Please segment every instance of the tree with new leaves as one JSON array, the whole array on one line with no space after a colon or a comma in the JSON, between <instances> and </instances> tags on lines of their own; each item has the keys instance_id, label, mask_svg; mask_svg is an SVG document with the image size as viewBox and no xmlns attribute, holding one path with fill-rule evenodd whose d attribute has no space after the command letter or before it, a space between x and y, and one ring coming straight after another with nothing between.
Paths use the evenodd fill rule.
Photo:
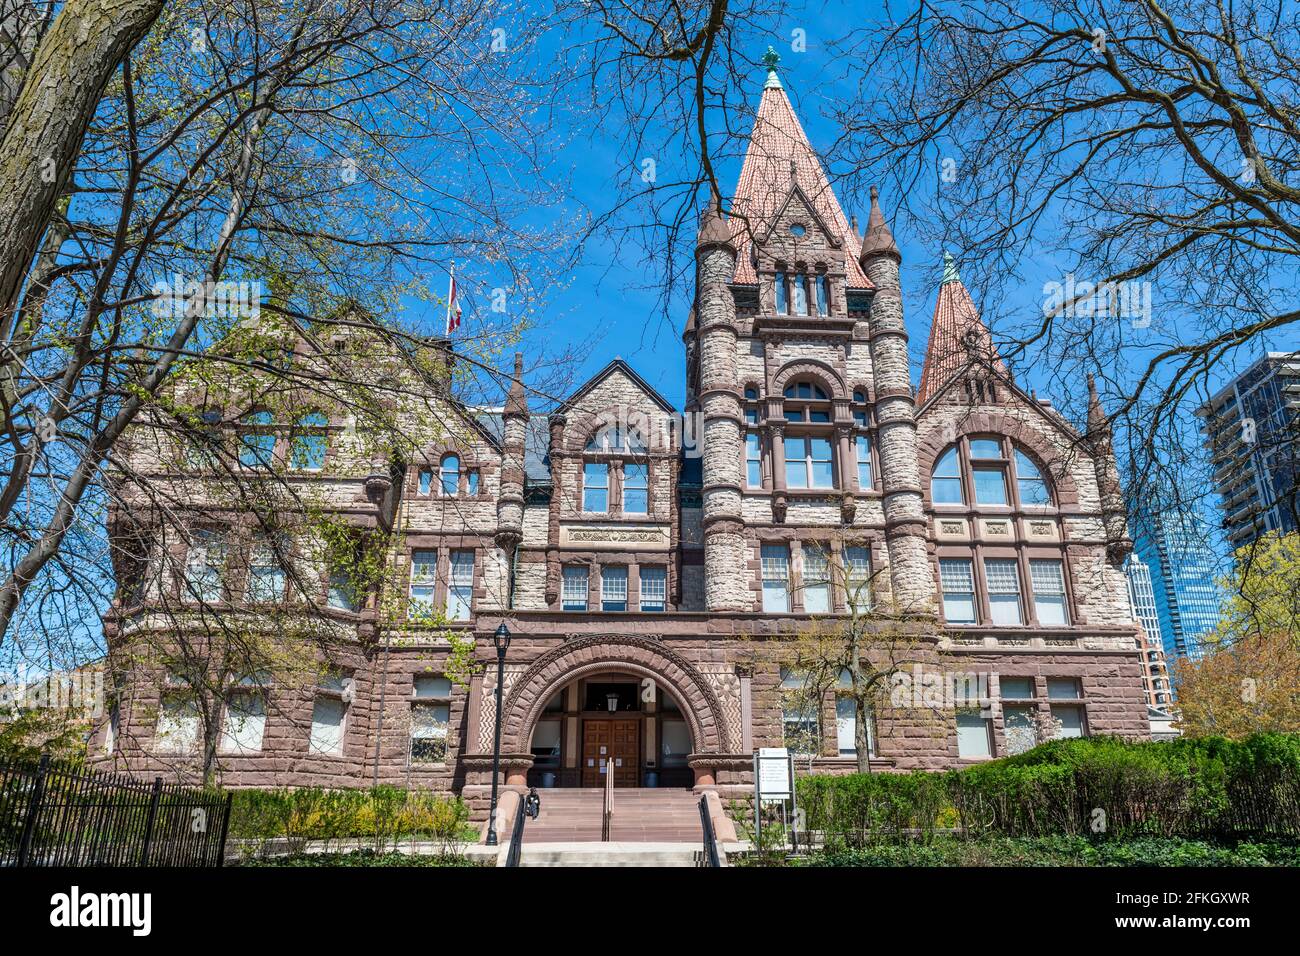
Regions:
<instances>
[{"instance_id":1,"label":"tree with new leaves","mask_svg":"<svg viewBox=\"0 0 1300 956\"><path fill-rule=\"evenodd\" d=\"M870 772L869 730L881 715L889 711L895 677L932 658L933 639L927 640L917 620L892 609L886 574L851 565L836 552L826 556L824 579L819 568L815 582L805 561L800 589L824 588L844 596L843 613L816 615L806 624L789 633L775 635L767 652L785 674L784 708L800 716L800 722L811 730L806 740L796 741L797 748L814 756L820 753L825 735L823 716L829 698L852 700L855 718L855 752L858 772Z\"/></svg>"},{"instance_id":2,"label":"tree with new leaves","mask_svg":"<svg viewBox=\"0 0 1300 956\"><path fill-rule=\"evenodd\" d=\"M567 261L573 227L539 228L528 220L563 195L538 175L554 144L543 107L557 87L520 65L541 25L493 3L325 0L285 5L184 0L174 3L5 3L0 21L6 45L0 58L2 207L10 230L0 265L0 503L0 645L58 643L91 629L115 586L103 529L126 457L118 448L134 423L168 401L168 387L198 359L210 357L245 372L269 367L253 351L210 352L235 326L220 284L237 283L241 312L260 311L312 332L321 343L358 325L346 305L363 301L384 341L415 355L441 326L440 298L451 259L461 259L461 289L472 288L475 270L493 270L509 292L510 311L488 314L459 337L458 388L498 387L499 351L517 341L554 266ZM482 41L507 28L513 41L502 50ZM298 375L292 365L273 372L288 383ZM407 313L426 309L436 317L426 323ZM177 413L174 427L197 422Z\"/></svg>"}]
</instances>

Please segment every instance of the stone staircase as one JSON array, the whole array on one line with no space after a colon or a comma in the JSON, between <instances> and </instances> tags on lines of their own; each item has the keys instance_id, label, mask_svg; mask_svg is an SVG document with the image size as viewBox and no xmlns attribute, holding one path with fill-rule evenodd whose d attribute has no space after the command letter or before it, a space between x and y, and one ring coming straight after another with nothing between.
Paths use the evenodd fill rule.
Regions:
<instances>
[{"instance_id":1,"label":"stone staircase","mask_svg":"<svg viewBox=\"0 0 1300 956\"><path fill-rule=\"evenodd\" d=\"M687 789L616 789L610 842L601 842L602 789L555 789L538 791L541 802L539 817L526 823L520 862L522 866L700 866L702 855L702 832L698 806L699 796Z\"/></svg>"}]
</instances>

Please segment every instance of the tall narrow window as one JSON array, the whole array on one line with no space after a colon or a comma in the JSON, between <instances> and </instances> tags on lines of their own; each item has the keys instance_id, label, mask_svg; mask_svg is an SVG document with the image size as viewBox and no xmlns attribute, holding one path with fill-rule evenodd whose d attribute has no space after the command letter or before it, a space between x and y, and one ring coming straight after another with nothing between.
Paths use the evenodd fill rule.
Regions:
<instances>
[{"instance_id":1,"label":"tall narrow window","mask_svg":"<svg viewBox=\"0 0 1300 956\"><path fill-rule=\"evenodd\" d=\"M602 463L585 463L583 474L584 485L583 490L583 510L587 512L604 513L608 511L609 465Z\"/></svg>"},{"instance_id":2,"label":"tall narrow window","mask_svg":"<svg viewBox=\"0 0 1300 956\"><path fill-rule=\"evenodd\" d=\"M870 579L871 575L869 548L860 546L852 546L844 549L846 599L849 606L858 613L863 613L870 609L871 603Z\"/></svg>"},{"instance_id":3,"label":"tall narrow window","mask_svg":"<svg viewBox=\"0 0 1300 956\"><path fill-rule=\"evenodd\" d=\"M329 422L327 416L320 412L311 412L301 416L295 421L292 433L290 467L297 470L308 470L317 471L322 470L326 456L328 441L326 431Z\"/></svg>"},{"instance_id":4,"label":"tall narrow window","mask_svg":"<svg viewBox=\"0 0 1300 956\"><path fill-rule=\"evenodd\" d=\"M871 462L870 439L865 435L857 435L855 441L859 489L865 490L872 488L872 467Z\"/></svg>"},{"instance_id":5,"label":"tall narrow window","mask_svg":"<svg viewBox=\"0 0 1300 956\"><path fill-rule=\"evenodd\" d=\"M633 514L645 514L648 510L648 465L644 464L630 463L624 465L623 500L623 512Z\"/></svg>"},{"instance_id":6,"label":"tall narrow window","mask_svg":"<svg viewBox=\"0 0 1300 956\"><path fill-rule=\"evenodd\" d=\"M1062 563L1058 560L1042 559L1031 559L1029 563L1036 616L1040 625L1047 626L1065 626L1069 623Z\"/></svg>"},{"instance_id":7,"label":"tall narrow window","mask_svg":"<svg viewBox=\"0 0 1300 956\"><path fill-rule=\"evenodd\" d=\"M1018 562L1014 559L986 559L985 564L992 624L1002 626L1018 626L1023 623L1018 570Z\"/></svg>"},{"instance_id":8,"label":"tall narrow window","mask_svg":"<svg viewBox=\"0 0 1300 956\"><path fill-rule=\"evenodd\" d=\"M273 417L270 411L257 411L244 416L241 423L240 441L241 445L239 457L240 464L245 467L268 467L273 463L276 437L272 429Z\"/></svg>"},{"instance_id":9,"label":"tall narrow window","mask_svg":"<svg viewBox=\"0 0 1300 956\"><path fill-rule=\"evenodd\" d=\"M586 611L588 604L589 580L588 568L570 565L563 568L562 577L562 606L564 611Z\"/></svg>"},{"instance_id":10,"label":"tall narrow window","mask_svg":"<svg viewBox=\"0 0 1300 956\"><path fill-rule=\"evenodd\" d=\"M601 570L601 602L603 611L627 611L627 586L628 582L626 566L603 566Z\"/></svg>"},{"instance_id":11,"label":"tall narrow window","mask_svg":"<svg viewBox=\"0 0 1300 956\"><path fill-rule=\"evenodd\" d=\"M791 293L792 311L794 315L804 316L808 315L808 305L806 283L806 276L801 273L791 275Z\"/></svg>"},{"instance_id":12,"label":"tall narrow window","mask_svg":"<svg viewBox=\"0 0 1300 956\"><path fill-rule=\"evenodd\" d=\"M959 756L963 758L984 758L992 756L992 738L991 719L983 717L979 709L965 708L957 710L957 732Z\"/></svg>"},{"instance_id":13,"label":"tall narrow window","mask_svg":"<svg viewBox=\"0 0 1300 956\"><path fill-rule=\"evenodd\" d=\"M1019 496L1021 505L1051 505L1052 501L1046 482L1038 468L1024 453L1017 449L1015 453L1015 463Z\"/></svg>"},{"instance_id":14,"label":"tall narrow window","mask_svg":"<svg viewBox=\"0 0 1300 956\"><path fill-rule=\"evenodd\" d=\"M815 283L817 303L817 315L824 317L829 314L829 303L830 299L829 290L829 278L824 274L818 274L815 278Z\"/></svg>"},{"instance_id":15,"label":"tall narrow window","mask_svg":"<svg viewBox=\"0 0 1300 956\"><path fill-rule=\"evenodd\" d=\"M958 456L956 448L950 448L940 458L934 467L931 484L931 495L933 504L964 504Z\"/></svg>"},{"instance_id":16,"label":"tall narrow window","mask_svg":"<svg viewBox=\"0 0 1300 956\"><path fill-rule=\"evenodd\" d=\"M257 679L253 677L244 677L228 692L220 748L222 752L234 754L253 753L261 750L265 730L266 718L265 700Z\"/></svg>"},{"instance_id":17,"label":"tall narrow window","mask_svg":"<svg viewBox=\"0 0 1300 956\"><path fill-rule=\"evenodd\" d=\"M762 545L761 552L762 594L763 610L770 613L788 613L790 609L789 590L789 548L784 545Z\"/></svg>"},{"instance_id":18,"label":"tall narrow window","mask_svg":"<svg viewBox=\"0 0 1300 956\"><path fill-rule=\"evenodd\" d=\"M198 703L185 693L164 694L161 701L155 735L155 747L159 752L176 754L193 753L197 750L200 737L200 717Z\"/></svg>"},{"instance_id":19,"label":"tall narrow window","mask_svg":"<svg viewBox=\"0 0 1300 956\"><path fill-rule=\"evenodd\" d=\"M412 552L409 592L409 617L414 620L426 618L433 613L436 587L437 557L437 550L416 550Z\"/></svg>"},{"instance_id":20,"label":"tall narrow window","mask_svg":"<svg viewBox=\"0 0 1300 956\"><path fill-rule=\"evenodd\" d=\"M640 609L644 612L663 612L666 607L666 569L662 567L641 567L640 572Z\"/></svg>"},{"instance_id":21,"label":"tall narrow window","mask_svg":"<svg viewBox=\"0 0 1300 956\"><path fill-rule=\"evenodd\" d=\"M825 614L831 611L829 561L826 551L821 546L805 546L803 550L803 600L805 612L811 614Z\"/></svg>"},{"instance_id":22,"label":"tall narrow window","mask_svg":"<svg viewBox=\"0 0 1300 956\"><path fill-rule=\"evenodd\" d=\"M819 722L816 713L816 702L805 688L805 675L782 667L780 671L781 683L783 738L784 745L794 753L801 755L814 755L820 750L820 743L818 730Z\"/></svg>"},{"instance_id":23,"label":"tall narrow window","mask_svg":"<svg viewBox=\"0 0 1300 956\"><path fill-rule=\"evenodd\" d=\"M993 439L972 439L969 443L971 459L972 481L974 487L976 504L1000 506L1008 504L1005 466L1001 461L1002 450L1000 441Z\"/></svg>"},{"instance_id":24,"label":"tall narrow window","mask_svg":"<svg viewBox=\"0 0 1300 956\"><path fill-rule=\"evenodd\" d=\"M414 678L410 725L412 762L422 764L440 764L446 762L451 690L451 681L445 677L420 675Z\"/></svg>"},{"instance_id":25,"label":"tall narrow window","mask_svg":"<svg viewBox=\"0 0 1300 956\"><path fill-rule=\"evenodd\" d=\"M449 583L447 599L447 619L453 621L469 620L471 616L474 580L474 550L456 550L449 554Z\"/></svg>"},{"instance_id":26,"label":"tall narrow window","mask_svg":"<svg viewBox=\"0 0 1300 956\"><path fill-rule=\"evenodd\" d=\"M757 433L751 432L746 434L746 485L751 488L762 488L762 481L761 436Z\"/></svg>"},{"instance_id":27,"label":"tall narrow window","mask_svg":"<svg viewBox=\"0 0 1300 956\"><path fill-rule=\"evenodd\" d=\"M432 469L421 469L418 474L418 482L419 494L427 496L432 492L434 473Z\"/></svg>"},{"instance_id":28,"label":"tall narrow window","mask_svg":"<svg viewBox=\"0 0 1300 956\"><path fill-rule=\"evenodd\" d=\"M460 462L457 455L448 455L442 460L440 472L440 486L441 494L445 497L453 497L457 495L459 490Z\"/></svg>"},{"instance_id":29,"label":"tall narrow window","mask_svg":"<svg viewBox=\"0 0 1300 956\"><path fill-rule=\"evenodd\" d=\"M223 577L227 556L226 534L220 531L204 529L192 531L192 538L187 557L185 583L189 599L209 603L224 599Z\"/></svg>"},{"instance_id":30,"label":"tall narrow window","mask_svg":"<svg viewBox=\"0 0 1300 956\"><path fill-rule=\"evenodd\" d=\"M940 577L945 621L950 624L976 624L975 595L971 559L940 559Z\"/></svg>"},{"instance_id":31,"label":"tall narrow window","mask_svg":"<svg viewBox=\"0 0 1300 956\"><path fill-rule=\"evenodd\" d=\"M469 496L478 496L480 485L480 473L478 469L475 469L467 471L467 488Z\"/></svg>"},{"instance_id":32,"label":"tall narrow window","mask_svg":"<svg viewBox=\"0 0 1300 956\"><path fill-rule=\"evenodd\" d=\"M283 551L283 542L268 535L258 534L254 538L250 551L249 570L248 600L255 602L276 602L284 599L286 588L286 574L278 552Z\"/></svg>"},{"instance_id":33,"label":"tall narrow window","mask_svg":"<svg viewBox=\"0 0 1300 956\"><path fill-rule=\"evenodd\" d=\"M340 675L326 675L319 683L313 703L313 710L309 741L309 752L326 756L342 756L348 704L345 698L346 679Z\"/></svg>"},{"instance_id":34,"label":"tall narrow window","mask_svg":"<svg viewBox=\"0 0 1300 956\"><path fill-rule=\"evenodd\" d=\"M788 313L787 298L787 276L785 271L778 271L774 276L776 314L784 315Z\"/></svg>"}]
</instances>

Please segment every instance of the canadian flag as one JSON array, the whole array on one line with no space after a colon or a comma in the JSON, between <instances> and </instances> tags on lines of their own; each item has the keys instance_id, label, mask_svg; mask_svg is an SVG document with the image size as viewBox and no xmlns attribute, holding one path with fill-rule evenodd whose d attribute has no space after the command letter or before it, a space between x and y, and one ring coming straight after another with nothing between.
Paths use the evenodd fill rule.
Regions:
<instances>
[{"instance_id":1,"label":"canadian flag","mask_svg":"<svg viewBox=\"0 0 1300 956\"><path fill-rule=\"evenodd\" d=\"M446 334L449 335L458 329L461 323L462 311L458 299L458 291L454 272L455 268L453 263L451 268L446 321Z\"/></svg>"}]
</instances>

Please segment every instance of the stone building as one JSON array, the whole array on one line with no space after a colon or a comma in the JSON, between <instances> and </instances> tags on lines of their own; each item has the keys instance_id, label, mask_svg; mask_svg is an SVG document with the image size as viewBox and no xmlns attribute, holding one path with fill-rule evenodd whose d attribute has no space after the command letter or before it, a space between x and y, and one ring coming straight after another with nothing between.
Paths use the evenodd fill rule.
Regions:
<instances>
[{"instance_id":1,"label":"stone building","mask_svg":"<svg viewBox=\"0 0 1300 956\"><path fill-rule=\"evenodd\" d=\"M683 335L688 384L681 411L617 359L545 414L529 400L519 356L501 408L468 408L434 387L400 412L414 434L431 417L442 425L407 459L365 446L353 410L297 414L226 406L211 416L212 428L287 466L283 482L354 529L399 531L383 572L397 586L353 595L323 567L301 560L339 653L318 685L248 688L233 666L217 763L227 785L363 786L378 783L457 790L484 813L497 715L494 633L503 622L512 634L502 691L503 783L597 787L608 765L618 786L697 787L744 794L755 747L779 745L809 722L787 706L795 673L776 652L804 628L861 615L907 633L919 651L893 689L928 675L974 677L979 692L963 701L882 701L866 736L874 769L948 768L1016 751L1025 733L1148 735L1142 667L1122 563L1130 547L1114 459L1096 394L1086 434L1013 382L951 260L940 286L919 390L911 382L899 280L900 253L874 193L865 234L846 218L773 70L767 79L736 193L725 214L716 198L702 214L696 250L697 295ZM231 619L282 595L285 583L239 507L205 502L192 475L151 459L167 438L137 437L136 467L173 486L196 525L140 550L167 549L172 570L123 589L106 620L111 642L184 623L152 611L158 594L196 595ZM112 758L144 772L191 761L200 718L195 707L169 701L168 676L126 674L112 722ZM815 718L806 766L835 771L856 767L855 711L830 687ZM301 335L292 345L294 362L328 362L351 346ZM113 518L114 536L149 525L156 498ZM460 678L446 673L457 642L471 639L479 668ZM432 624L413 611L436 608Z\"/></svg>"}]
</instances>

